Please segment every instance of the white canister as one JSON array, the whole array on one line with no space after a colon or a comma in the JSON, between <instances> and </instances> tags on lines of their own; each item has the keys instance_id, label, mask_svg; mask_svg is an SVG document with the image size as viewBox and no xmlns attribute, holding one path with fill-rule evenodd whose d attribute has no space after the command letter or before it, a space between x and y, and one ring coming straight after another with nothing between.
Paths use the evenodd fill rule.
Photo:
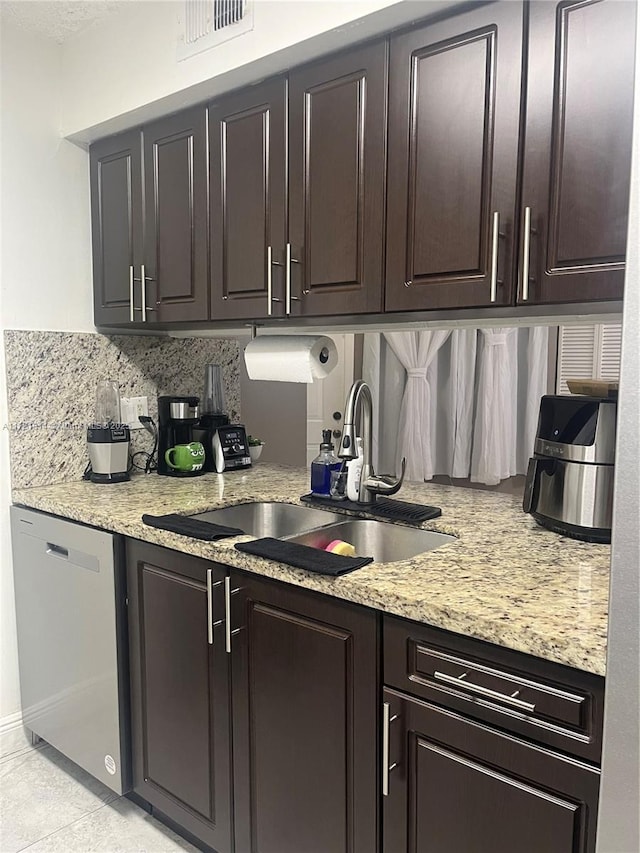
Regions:
<instances>
[{"instance_id":1,"label":"white canister","mask_svg":"<svg viewBox=\"0 0 640 853\"><path fill-rule=\"evenodd\" d=\"M356 445L358 455L356 459L350 460L347 464L347 484L346 488L347 494L347 498L352 501L357 501L359 497L359 490L363 464L363 452L362 439L356 436Z\"/></svg>"}]
</instances>

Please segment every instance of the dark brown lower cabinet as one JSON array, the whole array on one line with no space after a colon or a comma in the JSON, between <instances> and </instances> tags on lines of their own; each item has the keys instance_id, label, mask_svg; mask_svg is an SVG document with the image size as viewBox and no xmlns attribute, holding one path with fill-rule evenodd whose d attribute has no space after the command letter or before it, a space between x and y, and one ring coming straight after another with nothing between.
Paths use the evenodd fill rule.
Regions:
<instances>
[{"instance_id":1,"label":"dark brown lower cabinet","mask_svg":"<svg viewBox=\"0 0 640 853\"><path fill-rule=\"evenodd\" d=\"M231 744L229 657L226 653L222 625L209 629L209 624L224 616L224 567L149 544L128 540L127 545L133 765L133 791L158 811L220 853L233 851L232 828ZM213 614L207 605L210 598Z\"/></svg>"},{"instance_id":2,"label":"dark brown lower cabinet","mask_svg":"<svg viewBox=\"0 0 640 853\"><path fill-rule=\"evenodd\" d=\"M290 586L232 573L232 614L231 629L234 706L234 778L236 853L374 853L378 848L378 755L377 748L378 620L375 612Z\"/></svg>"},{"instance_id":3,"label":"dark brown lower cabinet","mask_svg":"<svg viewBox=\"0 0 640 853\"><path fill-rule=\"evenodd\" d=\"M164 816L219 853L370 853L378 851L378 750L379 620L376 613L326 596L233 571L224 566L130 539L127 545L134 792Z\"/></svg>"},{"instance_id":4,"label":"dark brown lower cabinet","mask_svg":"<svg viewBox=\"0 0 640 853\"><path fill-rule=\"evenodd\" d=\"M594 853L595 833L600 772L596 768L435 705L386 688L384 695L389 717L388 794L383 797L383 853L549 853Z\"/></svg>"},{"instance_id":5,"label":"dark brown lower cabinet","mask_svg":"<svg viewBox=\"0 0 640 853\"><path fill-rule=\"evenodd\" d=\"M142 542L128 540L127 549L134 793L204 847L223 853L559 853L594 853L600 771L598 767L602 685L562 667L394 617L327 596ZM384 622L385 679L403 688L384 688L382 722L380 727L380 622ZM593 763L571 754L592 755Z\"/></svg>"}]
</instances>

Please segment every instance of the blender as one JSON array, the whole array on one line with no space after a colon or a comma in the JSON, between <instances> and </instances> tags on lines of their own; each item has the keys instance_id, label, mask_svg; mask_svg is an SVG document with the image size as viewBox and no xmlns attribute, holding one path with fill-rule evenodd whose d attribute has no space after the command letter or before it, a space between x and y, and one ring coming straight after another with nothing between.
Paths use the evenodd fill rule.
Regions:
<instances>
[{"instance_id":1,"label":"blender","mask_svg":"<svg viewBox=\"0 0 640 853\"><path fill-rule=\"evenodd\" d=\"M87 445L90 463L89 479L96 483L115 483L128 481L130 432L128 426L121 423L120 398L117 382L106 380L98 383L96 394L95 422L89 425L87 431Z\"/></svg>"},{"instance_id":2,"label":"blender","mask_svg":"<svg viewBox=\"0 0 640 853\"><path fill-rule=\"evenodd\" d=\"M198 426L194 431L194 437L205 446L205 470L211 472L217 470L215 456L214 445L217 441L218 430L222 427L229 425L229 418L225 411L226 407L221 365L210 363L205 365L203 393L202 397L201 414Z\"/></svg>"}]
</instances>

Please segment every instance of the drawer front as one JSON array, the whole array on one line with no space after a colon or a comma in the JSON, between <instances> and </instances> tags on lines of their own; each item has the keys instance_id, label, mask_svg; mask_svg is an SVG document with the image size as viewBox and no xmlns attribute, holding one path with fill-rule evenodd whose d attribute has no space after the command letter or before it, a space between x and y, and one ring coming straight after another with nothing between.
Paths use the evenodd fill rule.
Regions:
<instances>
[{"instance_id":1,"label":"drawer front","mask_svg":"<svg viewBox=\"0 0 640 853\"><path fill-rule=\"evenodd\" d=\"M392 617L384 617L384 678L385 684L498 725L503 728L597 763L600 761L604 686L604 678L486 643Z\"/></svg>"}]
</instances>

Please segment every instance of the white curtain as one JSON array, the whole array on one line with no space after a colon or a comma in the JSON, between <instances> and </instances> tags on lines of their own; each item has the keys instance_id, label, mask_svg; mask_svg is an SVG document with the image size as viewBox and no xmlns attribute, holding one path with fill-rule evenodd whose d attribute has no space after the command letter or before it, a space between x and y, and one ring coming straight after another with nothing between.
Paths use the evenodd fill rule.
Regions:
<instances>
[{"instance_id":1,"label":"white curtain","mask_svg":"<svg viewBox=\"0 0 640 853\"><path fill-rule=\"evenodd\" d=\"M496 486L501 480L516 475L516 433L517 385L515 372L517 361L517 346L516 329L481 329L482 346L477 397L476 421L471 464L471 481Z\"/></svg>"},{"instance_id":2,"label":"white curtain","mask_svg":"<svg viewBox=\"0 0 640 853\"><path fill-rule=\"evenodd\" d=\"M547 393L547 382L549 351L549 327L530 327L529 332L527 354L527 379L523 444L518 462L526 471L529 457L533 455L533 451L540 407L540 398Z\"/></svg>"},{"instance_id":3,"label":"white curtain","mask_svg":"<svg viewBox=\"0 0 640 853\"><path fill-rule=\"evenodd\" d=\"M477 333L475 329L466 329L462 330L454 330L451 337L451 376L448 408L451 425L450 436L450 475L455 478L465 478L470 470L473 430L475 375L477 344Z\"/></svg>"},{"instance_id":4,"label":"white curtain","mask_svg":"<svg viewBox=\"0 0 640 853\"><path fill-rule=\"evenodd\" d=\"M380 398L380 392L383 386L383 379L381 371L381 334L365 333L363 339L362 378L369 386L372 396L373 410L372 437L372 461L375 472L381 472L379 446L380 442L384 440L382 413Z\"/></svg>"},{"instance_id":5,"label":"white curtain","mask_svg":"<svg viewBox=\"0 0 640 853\"><path fill-rule=\"evenodd\" d=\"M375 365L370 368L366 378L374 385L378 381L379 455L381 470L390 471L396 459L406 454L405 447L412 442L423 459L411 469L411 479L428 479L437 474L494 485L507 476L526 473L536 431L540 397L547 392L548 348L548 329L544 327L511 329L458 329L429 340L429 347L421 352L416 332L407 332L365 336L379 339L379 348L365 347L364 368L367 372L367 351L375 355ZM410 385L414 387L413 399L421 395L420 427L415 419L407 424L407 392ZM395 464L395 473L399 474L399 464ZM422 369L428 360L423 380ZM408 377L407 364L413 373Z\"/></svg>"},{"instance_id":6,"label":"white curtain","mask_svg":"<svg viewBox=\"0 0 640 853\"><path fill-rule=\"evenodd\" d=\"M431 391L427 374L428 368L440 348L451 334L449 330L416 332L399 332L383 333L386 339L407 372L407 380L400 410L399 432L396 459L396 471L400 471L400 459L405 456L407 463L406 480L421 481L433 478L433 466L431 448Z\"/></svg>"}]
</instances>

